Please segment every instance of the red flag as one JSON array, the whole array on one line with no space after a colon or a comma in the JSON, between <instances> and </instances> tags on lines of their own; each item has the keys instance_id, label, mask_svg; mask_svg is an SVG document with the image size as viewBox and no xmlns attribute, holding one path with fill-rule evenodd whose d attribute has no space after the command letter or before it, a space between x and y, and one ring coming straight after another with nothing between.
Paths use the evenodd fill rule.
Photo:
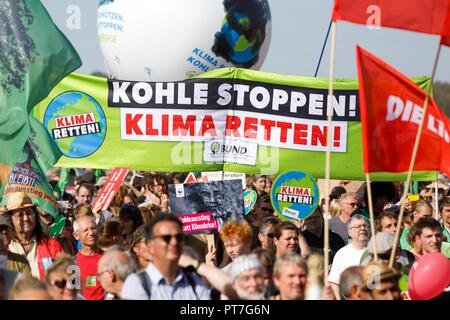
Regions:
<instances>
[{"instance_id":1,"label":"red flag","mask_svg":"<svg viewBox=\"0 0 450 320\"><path fill-rule=\"evenodd\" d=\"M440 44L442 45L449 46L450 48L450 37L441 37L441 41Z\"/></svg>"},{"instance_id":2,"label":"red flag","mask_svg":"<svg viewBox=\"0 0 450 320\"><path fill-rule=\"evenodd\" d=\"M364 157L364 172L403 172L408 171L415 139L419 124L423 116L423 108L426 92L409 79L377 57L357 46L358 73ZM450 122L434 101L430 98L414 168L414 171L429 170L438 170L450 175Z\"/></svg>"},{"instance_id":3,"label":"red flag","mask_svg":"<svg viewBox=\"0 0 450 320\"><path fill-rule=\"evenodd\" d=\"M333 21L342 20L359 24L376 25L387 27L396 28L419 32L446 36L450 36L450 0L353 0L335 0L332 17Z\"/></svg>"}]
</instances>

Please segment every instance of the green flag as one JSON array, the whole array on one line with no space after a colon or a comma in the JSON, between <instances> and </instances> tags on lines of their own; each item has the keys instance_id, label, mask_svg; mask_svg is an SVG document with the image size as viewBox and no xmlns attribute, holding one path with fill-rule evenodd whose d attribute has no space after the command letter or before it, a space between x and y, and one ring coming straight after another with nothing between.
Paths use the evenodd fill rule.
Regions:
<instances>
[{"instance_id":1,"label":"green flag","mask_svg":"<svg viewBox=\"0 0 450 320\"><path fill-rule=\"evenodd\" d=\"M70 169L68 168L61 168L59 181L58 182L55 187L54 190L59 195L59 199L62 199L62 197L68 184L69 184L70 177L69 172Z\"/></svg>"},{"instance_id":2,"label":"green flag","mask_svg":"<svg viewBox=\"0 0 450 320\"><path fill-rule=\"evenodd\" d=\"M31 114L33 107L48 95L54 86L62 79L81 65L81 60L72 45L52 21L46 10L39 0L1 0L0 5L0 20L2 24L0 31L0 188L0 195L6 198L8 193L18 191L25 191L38 202L41 209L50 212L56 219L58 215L57 204L53 196L53 192L45 178L45 172L60 158L61 154L42 125Z\"/></svg>"}]
</instances>

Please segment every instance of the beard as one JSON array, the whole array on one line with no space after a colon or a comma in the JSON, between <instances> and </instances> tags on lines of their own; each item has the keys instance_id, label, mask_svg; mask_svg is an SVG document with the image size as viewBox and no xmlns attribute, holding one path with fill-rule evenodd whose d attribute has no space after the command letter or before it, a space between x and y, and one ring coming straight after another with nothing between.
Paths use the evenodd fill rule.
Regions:
<instances>
[{"instance_id":1,"label":"beard","mask_svg":"<svg viewBox=\"0 0 450 320\"><path fill-rule=\"evenodd\" d=\"M264 288L262 287L258 289L258 292L250 293L249 293L243 289L236 285L235 288L236 292L241 299L246 300L265 300L264 293Z\"/></svg>"}]
</instances>

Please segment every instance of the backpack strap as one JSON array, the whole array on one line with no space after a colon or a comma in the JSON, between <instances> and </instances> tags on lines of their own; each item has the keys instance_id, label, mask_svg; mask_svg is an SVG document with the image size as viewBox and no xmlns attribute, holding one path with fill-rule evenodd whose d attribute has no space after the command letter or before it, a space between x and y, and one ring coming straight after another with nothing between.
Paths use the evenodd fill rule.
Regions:
<instances>
[{"instance_id":1,"label":"backpack strap","mask_svg":"<svg viewBox=\"0 0 450 320\"><path fill-rule=\"evenodd\" d=\"M185 275L188 282L192 288L194 292L196 299L199 300L199 298L196 291L196 282L193 275L197 273L194 271L190 271L189 268L182 268L182 270L184 274Z\"/></svg>"},{"instance_id":2,"label":"backpack strap","mask_svg":"<svg viewBox=\"0 0 450 320\"><path fill-rule=\"evenodd\" d=\"M141 271L137 273L137 275L143 288L148 296L148 299L151 300L151 281L148 274L147 273L144 268L144 270Z\"/></svg>"}]
</instances>

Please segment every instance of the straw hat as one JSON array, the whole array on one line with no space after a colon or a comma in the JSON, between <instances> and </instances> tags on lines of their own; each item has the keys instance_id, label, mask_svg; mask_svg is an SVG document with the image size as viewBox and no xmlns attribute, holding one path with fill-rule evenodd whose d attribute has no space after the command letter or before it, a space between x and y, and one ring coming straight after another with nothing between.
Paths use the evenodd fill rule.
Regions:
<instances>
[{"instance_id":1,"label":"straw hat","mask_svg":"<svg viewBox=\"0 0 450 320\"><path fill-rule=\"evenodd\" d=\"M370 286L376 285L377 281L384 281L390 279L398 279L402 276L398 271L394 269L389 267L387 263L381 262L377 262L371 261L364 269L362 274L363 282L361 285L362 288L366 288L370 289Z\"/></svg>"},{"instance_id":2,"label":"straw hat","mask_svg":"<svg viewBox=\"0 0 450 320\"><path fill-rule=\"evenodd\" d=\"M26 193L22 192L14 192L16 193L11 193L7 200L6 208L5 213L7 213L17 209L20 209L30 207L36 207L39 205L34 203L33 203L31 199Z\"/></svg>"}]
</instances>

